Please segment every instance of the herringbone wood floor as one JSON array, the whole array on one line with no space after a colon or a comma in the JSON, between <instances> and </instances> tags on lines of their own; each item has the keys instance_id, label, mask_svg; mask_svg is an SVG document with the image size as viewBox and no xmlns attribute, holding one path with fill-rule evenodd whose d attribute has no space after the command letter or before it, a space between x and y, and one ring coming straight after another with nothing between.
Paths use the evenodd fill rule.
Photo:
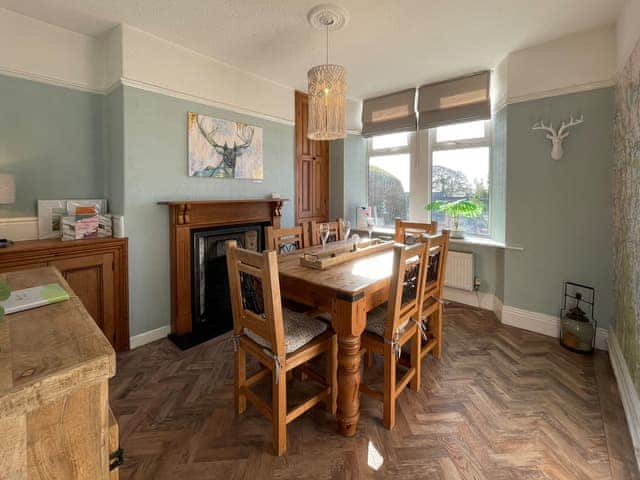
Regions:
<instances>
[{"instance_id":1,"label":"herringbone wood floor","mask_svg":"<svg viewBox=\"0 0 640 480\"><path fill-rule=\"evenodd\" d=\"M235 416L232 404L232 346L228 340L214 340L182 353L166 339L118 356L118 373L111 383L111 405L119 422L126 463L121 469L122 479L261 479L265 478L318 479L368 478L423 479L636 479L632 449L611 367L604 351L588 358L565 351L554 339L500 325L493 313L452 304L446 308L445 325L446 348L441 362L430 358L424 362L422 390L417 393L407 390L399 397L397 426L392 432L381 426L381 404L363 397L358 437L347 440L336 433L335 420L320 406L289 425L289 453L280 459L272 454L270 423L251 407L243 416ZM365 377L382 376L379 360Z\"/></svg>"}]
</instances>

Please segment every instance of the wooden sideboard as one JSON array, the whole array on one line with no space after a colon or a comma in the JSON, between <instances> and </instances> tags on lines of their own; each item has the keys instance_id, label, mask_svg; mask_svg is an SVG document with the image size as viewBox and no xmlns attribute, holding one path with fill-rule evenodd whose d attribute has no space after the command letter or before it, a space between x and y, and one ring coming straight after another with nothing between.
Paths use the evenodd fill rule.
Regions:
<instances>
[{"instance_id":1,"label":"wooden sideboard","mask_svg":"<svg viewBox=\"0 0 640 480\"><path fill-rule=\"evenodd\" d=\"M50 267L0 274L0 280L6 281L13 290L49 283L58 283L70 293L70 300L8 315L0 323L0 431L2 435L0 443L0 478L27 480L56 480L60 479L89 480L113 480L119 477L115 468L121 455L117 435L117 425L108 405L108 381L115 373L115 352L81 302L58 271Z\"/></svg>"},{"instance_id":2,"label":"wooden sideboard","mask_svg":"<svg viewBox=\"0 0 640 480\"><path fill-rule=\"evenodd\" d=\"M0 273L18 270L52 266L58 269L77 295L116 351L129 350L128 289L128 251L126 238L102 238L98 239L72 241L50 240L42 240L20 241L9 247L0 249Z\"/></svg>"}]
</instances>

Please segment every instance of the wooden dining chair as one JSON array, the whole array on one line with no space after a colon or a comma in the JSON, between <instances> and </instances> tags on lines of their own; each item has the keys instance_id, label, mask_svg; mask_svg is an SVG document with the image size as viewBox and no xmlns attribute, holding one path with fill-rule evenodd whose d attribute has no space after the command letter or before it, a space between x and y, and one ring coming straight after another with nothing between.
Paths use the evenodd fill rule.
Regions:
<instances>
[{"instance_id":1,"label":"wooden dining chair","mask_svg":"<svg viewBox=\"0 0 640 480\"><path fill-rule=\"evenodd\" d=\"M301 225L289 228L275 228L271 226L265 227L266 245L266 250L274 250L281 255L295 252L297 250L305 248L309 246L308 231L308 227L306 223Z\"/></svg>"},{"instance_id":2,"label":"wooden dining chair","mask_svg":"<svg viewBox=\"0 0 640 480\"><path fill-rule=\"evenodd\" d=\"M339 218L334 221L326 222L311 222L311 244L314 246L321 245L320 225L323 223L327 223L329 226L329 234L327 242L333 242L345 239L344 238L344 222L342 218Z\"/></svg>"},{"instance_id":3,"label":"wooden dining chair","mask_svg":"<svg viewBox=\"0 0 640 480\"><path fill-rule=\"evenodd\" d=\"M320 402L325 402L328 411L335 415L337 403L337 336L322 322L302 313L283 308L281 304L277 254L272 250L259 253L239 248L236 241L229 241L226 246L227 260L234 325L235 407L239 415L245 411L247 399L272 422L274 450L281 456L287 447L286 425ZM321 391L287 412L287 373L322 354L326 354L326 371L324 376L309 368L305 370L307 376L321 385ZM272 381L272 396L270 405L253 392L250 387L270 374ZM262 365L258 372L247 378L246 371L246 356L247 352Z\"/></svg>"},{"instance_id":4,"label":"wooden dining chair","mask_svg":"<svg viewBox=\"0 0 640 480\"><path fill-rule=\"evenodd\" d=\"M421 356L425 357L431 351L436 358L441 358L443 341L443 293L450 234L449 230L444 230L438 235L427 235L422 237L426 247L428 262L428 266L425 276L422 297L423 301L422 308L422 319L427 338L421 349Z\"/></svg>"},{"instance_id":5,"label":"wooden dining chair","mask_svg":"<svg viewBox=\"0 0 640 480\"><path fill-rule=\"evenodd\" d=\"M397 398L410 382L412 390L418 391L420 387L421 356L420 352L421 344L420 311L423 290L419 287L424 283L425 259L425 246L422 242L411 246L396 244L394 248L393 271L389 293L389 301L368 313L365 331L362 337L362 352L382 354L384 363L384 384L382 392L373 389L362 383L360 387L360 392L383 402L383 425L390 430L395 424L395 407ZM411 341L411 361L406 372L399 382L396 381L396 371L402 347Z\"/></svg>"},{"instance_id":6,"label":"wooden dining chair","mask_svg":"<svg viewBox=\"0 0 640 480\"><path fill-rule=\"evenodd\" d=\"M397 243L408 244L412 244L419 240L419 237L424 234L431 235L436 234L438 225L437 222L426 223L418 222L405 221L400 218L395 218L395 235L394 239Z\"/></svg>"}]
</instances>

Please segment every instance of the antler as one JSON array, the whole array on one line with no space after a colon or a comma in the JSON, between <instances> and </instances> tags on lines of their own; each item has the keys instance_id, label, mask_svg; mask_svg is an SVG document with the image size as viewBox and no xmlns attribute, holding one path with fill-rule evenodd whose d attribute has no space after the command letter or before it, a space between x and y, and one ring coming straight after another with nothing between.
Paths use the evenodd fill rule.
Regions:
<instances>
[{"instance_id":1,"label":"antler","mask_svg":"<svg viewBox=\"0 0 640 480\"><path fill-rule=\"evenodd\" d=\"M549 124L549 126L545 126L543 121L541 121L533 125L532 130L543 130L549 132L549 134L547 134L547 138L552 139L556 137L558 133L556 131L553 127L552 123Z\"/></svg>"},{"instance_id":2,"label":"antler","mask_svg":"<svg viewBox=\"0 0 640 480\"><path fill-rule=\"evenodd\" d=\"M570 122L567 124L563 122L558 132L558 136L562 139L566 138L569 134L569 132L565 130L569 128L580 124L583 123L583 116L582 114L580 118L576 120L575 121L573 115L571 115L570 118Z\"/></svg>"},{"instance_id":3,"label":"antler","mask_svg":"<svg viewBox=\"0 0 640 480\"><path fill-rule=\"evenodd\" d=\"M197 122L198 128L209 144L215 148L219 148L221 146L215 142L214 137L217 132L218 128L212 128L214 129L210 131L212 132L207 133L201 123L199 116L198 115Z\"/></svg>"},{"instance_id":4,"label":"antler","mask_svg":"<svg viewBox=\"0 0 640 480\"><path fill-rule=\"evenodd\" d=\"M252 141L254 133L254 128L244 125L238 125L237 137L244 142L242 144L236 145L236 148L240 148L243 149L249 147Z\"/></svg>"}]
</instances>

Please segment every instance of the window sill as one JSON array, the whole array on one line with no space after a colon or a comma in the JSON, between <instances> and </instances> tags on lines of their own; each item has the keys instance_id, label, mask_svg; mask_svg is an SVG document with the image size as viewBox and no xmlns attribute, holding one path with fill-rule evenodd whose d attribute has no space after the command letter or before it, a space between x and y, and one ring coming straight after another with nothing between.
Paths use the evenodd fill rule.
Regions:
<instances>
[{"instance_id":1,"label":"window sill","mask_svg":"<svg viewBox=\"0 0 640 480\"><path fill-rule=\"evenodd\" d=\"M497 241L487 237L467 236L462 239L453 238L449 239L451 244L462 245L479 246L491 248L497 248L501 249L522 251L525 249L521 247L509 246L502 242ZM378 227L374 229L373 236L388 236L393 237L395 232L395 228L386 228ZM365 237L369 235L366 230L353 229L353 232Z\"/></svg>"},{"instance_id":2,"label":"window sill","mask_svg":"<svg viewBox=\"0 0 640 480\"><path fill-rule=\"evenodd\" d=\"M487 237L466 236L466 237L462 239L456 238L450 238L450 243L467 245L482 246L497 248L506 248L506 246L503 242L499 242Z\"/></svg>"}]
</instances>

